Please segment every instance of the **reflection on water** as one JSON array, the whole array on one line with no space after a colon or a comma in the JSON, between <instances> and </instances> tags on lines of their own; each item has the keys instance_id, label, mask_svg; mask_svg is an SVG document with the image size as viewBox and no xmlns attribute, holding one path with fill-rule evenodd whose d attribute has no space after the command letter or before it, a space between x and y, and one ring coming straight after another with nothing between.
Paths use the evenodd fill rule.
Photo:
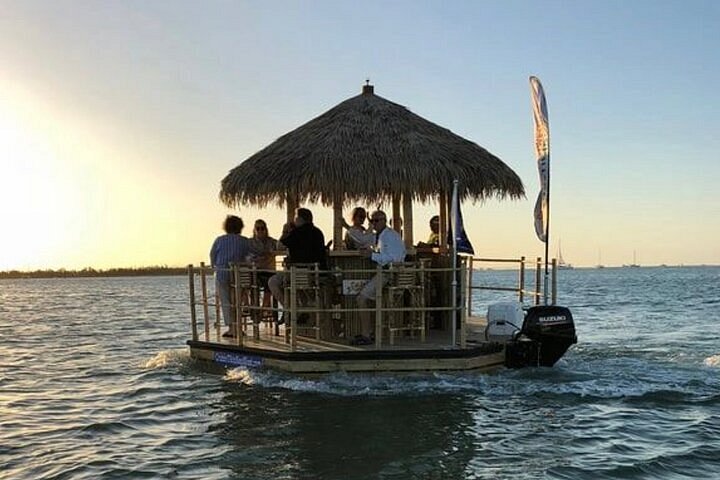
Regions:
<instances>
[{"instance_id":1,"label":"reflection on water","mask_svg":"<svg viewBox=\"0 0 720 480\"><path fill-rule=\"evenodd\" d=\"M211 374L190 360L183 344L187 337L188 319L184 277L0 281L0 479L120 478L288 479L605 478L711 478L720 466L720 345L711 327L718 322L716 289L720 269L613 269L561 271L562 302L574 309L580 340L556 368L504 371L491 375L469 373L296 376L272 371L230 370L223 375ZM514 273L480 272L491 280L514 280ZM477 312L497 297L485 293L475 298Z\"/></svg>"},{"instance_id":2,"label":"reflection on water","mask_svg":"<svg viewBox=\"0 0 720 480\"><path fill-rule=\"evenodd\" d=\"M418 397L403 395L387 397L360 396L290 395L270 390L261 391L250 404L246 392L236 390L223 399L217 410L225 415L225 421L213 428L220 442L232 447L221 460L221 467L234 472L238 478L266 478L270 470L275 478L373 478L379 475L383 478L407 478L408 471L431 478L462 478L472 456L473 439L471 433L472 417L466 405L467 399L448 395Z\"/></svg>"}]
</instances>

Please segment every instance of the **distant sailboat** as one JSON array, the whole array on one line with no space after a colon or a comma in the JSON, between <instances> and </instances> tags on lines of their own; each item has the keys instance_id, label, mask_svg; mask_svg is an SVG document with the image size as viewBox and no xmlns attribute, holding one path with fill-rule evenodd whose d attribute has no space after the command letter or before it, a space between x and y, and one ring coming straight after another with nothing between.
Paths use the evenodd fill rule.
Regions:
<instances>
[{"instance_id":1,"label":"distant sailboat","mask_svg":"<svg viewBox=\"0 0 720 480\"><path fill-rule=\"evenodd\" d=\"M601 257L601 252L599 249L598 254L598 263L595 268L602 269L606 267L602 264Z\"/></svg>"},{"instance_id":2,"label":"distant sailboat","mask_svg":"<svg viewBox=\"0 0 720 480\"><path fill-rule=\"evenodd\" d=\"M636 252L634 249L633 254L633 262L630 264L623 265L624 267L633 268L638 268L641 266L637 263L636 256Z\"/></svg>"},{"instance_id":3,"label":"distant sailboat","mask_svg":"<svg viewBox=\"0 0 720 480\"><path fill-rule=\"evenodd\" d=\"M574 269L573 265L565 262L562 255L561 248L561 244L559 240L558 244L557 263L557 268L560 270L570 270Z\"/></svg>"}]
</instances>

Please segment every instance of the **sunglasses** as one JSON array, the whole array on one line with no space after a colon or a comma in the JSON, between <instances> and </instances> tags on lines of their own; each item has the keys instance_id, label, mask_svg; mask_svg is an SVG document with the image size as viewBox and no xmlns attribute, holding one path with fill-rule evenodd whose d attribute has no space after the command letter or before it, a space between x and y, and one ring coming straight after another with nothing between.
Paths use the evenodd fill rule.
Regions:
<instances>
[{"instance_id":1,"label":"sunglasses","mask_svg":"<svg viewBox=\"0 0 720 480\"><path fill-rule=\"evenodd\" d=\"M371 223L375 223L386 220L384 219L386 218L371 218L370 221Z\"/></svg>"}]
</instances>

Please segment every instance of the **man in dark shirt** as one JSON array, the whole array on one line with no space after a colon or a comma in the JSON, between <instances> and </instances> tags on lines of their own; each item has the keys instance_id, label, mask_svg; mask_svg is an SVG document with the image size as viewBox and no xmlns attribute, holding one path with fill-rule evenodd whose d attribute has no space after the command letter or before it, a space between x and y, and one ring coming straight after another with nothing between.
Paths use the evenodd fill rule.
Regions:
<instances>
[{"instance_id":1,"label":"man in dark shirt","mask_svg":"<svg viewBox=\"0 0 720 480\"><path fill-rule=\"evenodd\" d=\"M323 232L314 226L312 212L307 208L297 208L294 222L286 225L279 241L287 247L289 252L286 261L286 265L305 263L318 263L321 270L327 270L325 242ZM279 272L269 279L268 285L273 295L285 308L284 289L289 280L289 272Z\"/></svg>"}]
</instances>

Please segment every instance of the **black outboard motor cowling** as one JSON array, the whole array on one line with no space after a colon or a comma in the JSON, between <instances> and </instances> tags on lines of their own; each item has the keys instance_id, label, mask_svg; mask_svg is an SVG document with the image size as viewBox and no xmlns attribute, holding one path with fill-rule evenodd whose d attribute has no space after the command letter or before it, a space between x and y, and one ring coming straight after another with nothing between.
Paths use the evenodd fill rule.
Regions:
<instances>
[{"instance_id":1,"label":"black outboard motor cowling","mask_svg":"<svg viewBox=\"0 0 720 480\"><path fill-rule=\"evenodd\" d=\"M577 343L577 339L572 314L567 307L553 306L534 306L527 310L521 331L514 341L508 343L506 353L506 366L513 368L529 366L553 366L565 353L572 344Z\"/></svg>"}]
</instances>

